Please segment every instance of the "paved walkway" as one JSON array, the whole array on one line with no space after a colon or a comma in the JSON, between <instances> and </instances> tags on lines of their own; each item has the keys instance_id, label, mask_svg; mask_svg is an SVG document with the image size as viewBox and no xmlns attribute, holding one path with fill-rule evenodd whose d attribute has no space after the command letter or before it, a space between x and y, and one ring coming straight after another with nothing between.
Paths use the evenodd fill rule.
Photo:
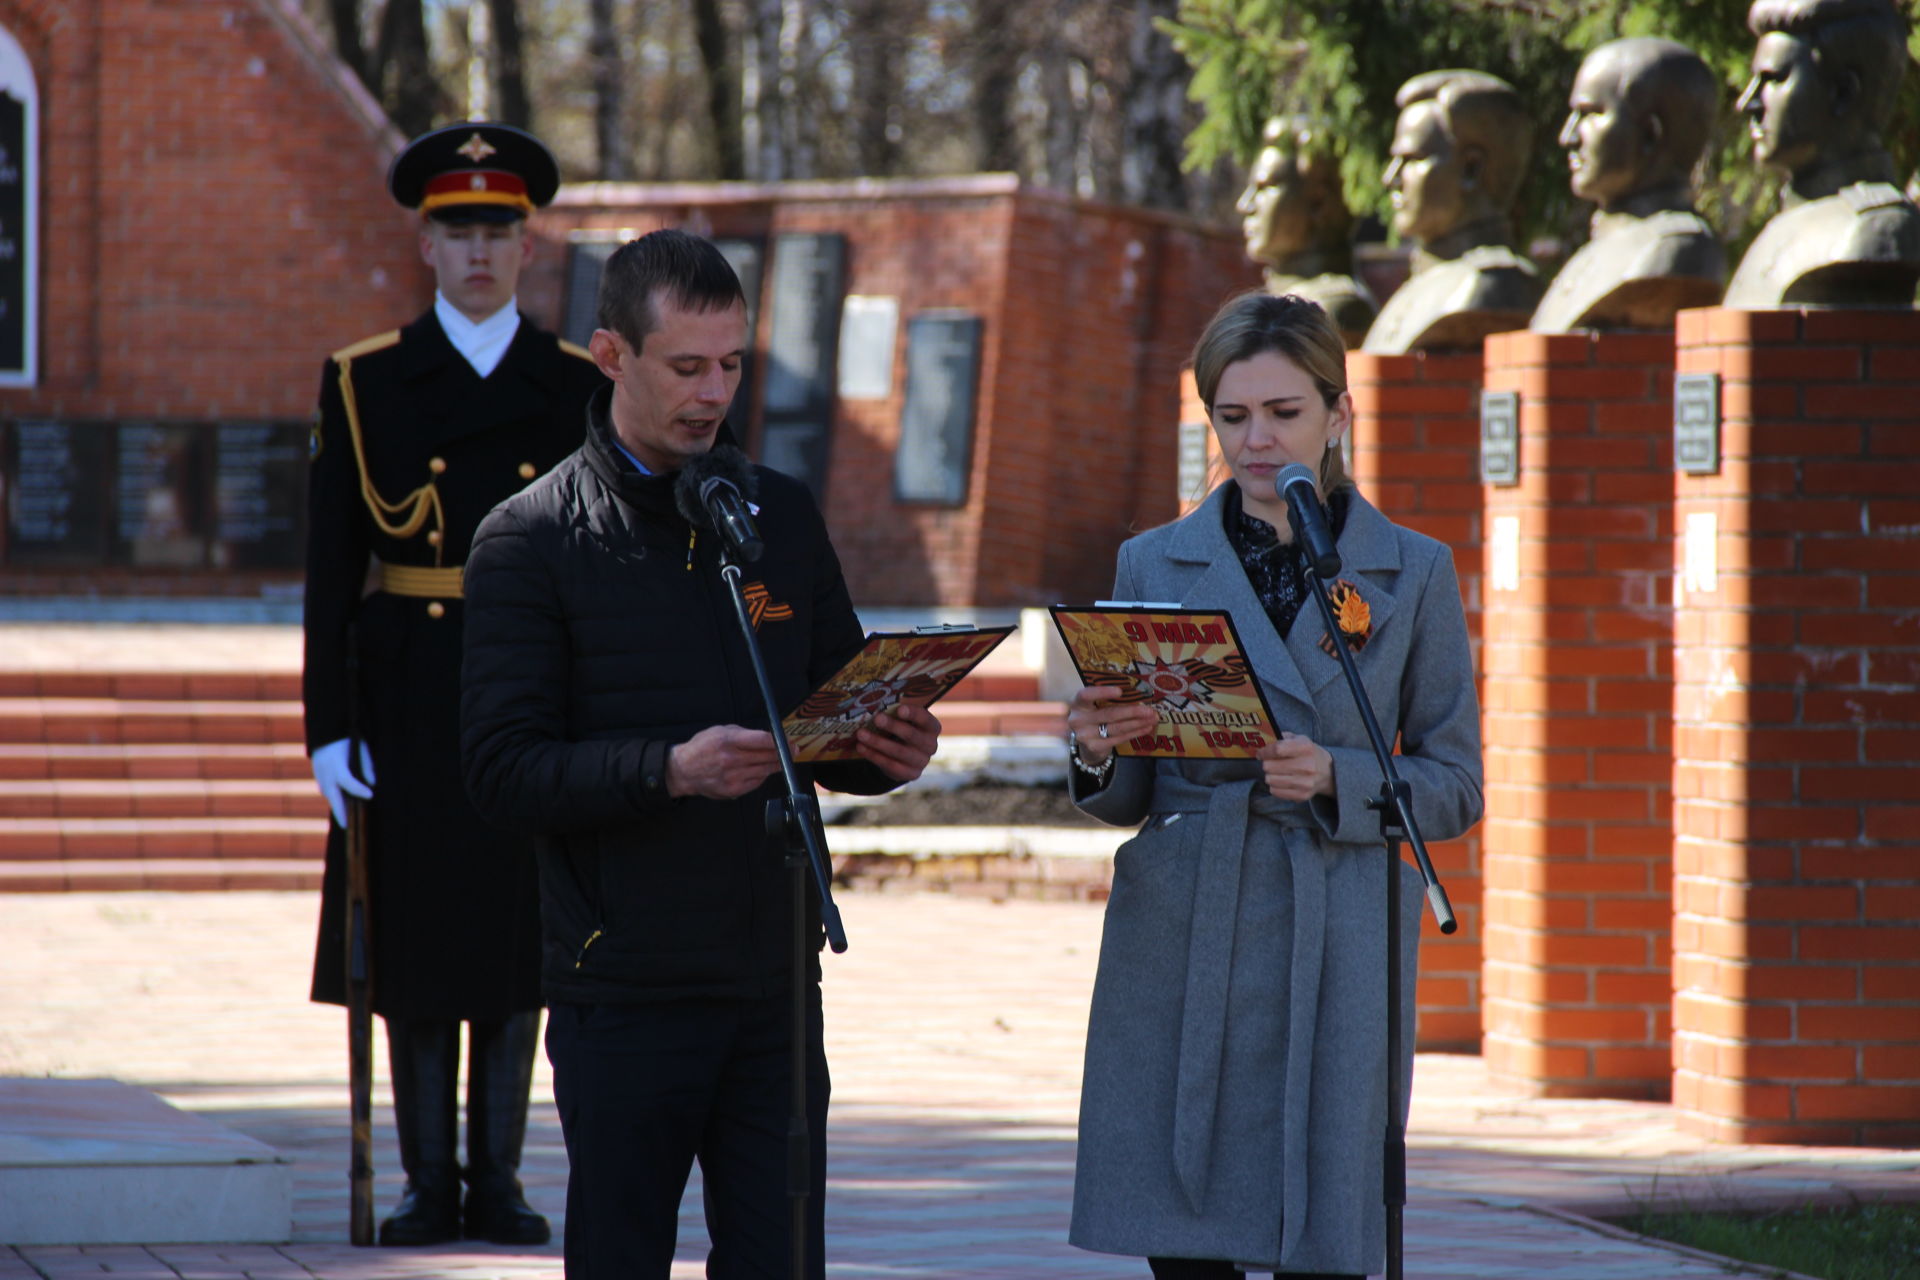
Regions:
<instances>
[{"instance_id":1,"label":"paved walkway","mask_svg":"<svg viewBox=\"0 0 1920 1280\"><path fill-rule=\"evenodd\" d=\"M1140 1263L1078 1252L1066 1244L1080 1053L1101 908L1073 903L994 903L930 895L847 894L841 899L852 948L828 961L828 1033L834 1076L828 1227L831 1277L1142 1280ZM315 903L306 894L224 893L0 896L0 1074L118 1077L274 1146L295 1159L294 1243L276 1247L0 1248L0 1278L114 1275L122 1280L501 1278L559 1278L558 1244L535 1250L462 1245L409 1251L345 1246L347 1141L343 1015L304 1001ZM1542 1102L1506 1096L1487 1085L1475 1058L1422 1055L1417 1071L1406 1236L1407 1276L1582 1280L1699 1278L1726 1274L1715 1262L1599 1231L1560 1210L1607 1212L1636 1199L1681 1195L1696 1202L1773 1203L1839 1194L1920 1196L1920 1153L1713 1146L1677 1133L1664 1106L1606 1102ZM526 1160L529 1199L560 1226L566 1164L542 1061ZM377 1106L375 1155L382 1213L396 1200L401 1182L387 1108ZM674 1277L701 1276L705 1239L691 1192Z\"/></svg>"}]
</instances>

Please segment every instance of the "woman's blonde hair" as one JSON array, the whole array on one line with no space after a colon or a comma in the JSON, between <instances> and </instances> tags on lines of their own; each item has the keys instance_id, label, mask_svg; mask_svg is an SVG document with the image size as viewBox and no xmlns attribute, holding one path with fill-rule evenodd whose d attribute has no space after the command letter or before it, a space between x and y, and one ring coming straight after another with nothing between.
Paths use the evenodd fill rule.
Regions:
<instances>
[{"instance_id":1,"label":"woman's blonde hair","mask_svg":"<svg viewBox=\"0 0 1920 1280\"><path fill-rule=\"evenodd\" d=\"M1343 335L1318 303L1293 294L1277 295L1254 289L1228 300L1209 321L1193 350L1192 363L1198 393L1211 420L1218 385L1228 366L1267 352L1276 352L1294 363L1312 379L1330 411L1348 389ZM1324 493L1351 485L1340 448L1324 449L1319 472Z\"/></svg>"}]
</instances>

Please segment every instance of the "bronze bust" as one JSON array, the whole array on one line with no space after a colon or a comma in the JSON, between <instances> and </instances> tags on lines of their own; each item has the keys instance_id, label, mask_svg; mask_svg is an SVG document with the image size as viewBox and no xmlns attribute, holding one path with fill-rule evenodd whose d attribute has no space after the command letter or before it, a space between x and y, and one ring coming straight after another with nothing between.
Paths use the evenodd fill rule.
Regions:
<instances>
[{"instance_id":1,"label":"bronze bust","mask_svg":"<svg viewBox=\"0 0 1920 1280\"><path fill-rule=\"evenodd\" d=\"M1570 95L1570 112L1557 141L1568 153L1572 194L1596 204L1589 242L1574 254L1553 280L1528 326L1536 332L1669 327L1677 310L1717 303L1726 277L1725 253L1715 233L1693 208L1691 175L1706 147L1716 111L1717 83L1706 63L1683 45L1655 37L1613 41L1592 51L1581 64Z\"/></svg>"},{"instance_id":2,"label":"bronze bust","mask_svg":"<svg viewBox=\"0 0 1920 1280\"><path fill-rule=\"evenodd\" d=\"M1920 208L1895 185L1896 175L1882 139L1907 62L1907 20L1891 0L1755 0L1747 21L1757 38L1751 80L1737 104L1748 117L1756 161L1786 174L1780 212L1767 223L1741 262L1725 297L1725 306L1755 309L1790 305L1911 307L1920 273Z\"/></svg>"},{"instance_id":3,"label":"bronze bust","mask_svg":"<svg viewBox=\"0 0 1920 1280\"><path fill-rule=\"evenodd\" d=\"M1532 134L1532 118L1517 92L1505 80L1477 71L1441 70L1413 77L1395 95L1400 111L1384 181L1391 196L1395 232L1415 244L1412 276L1386 302L1362 345L1365 351L1388 353L1477 346L1486 335L1525 327L1541 295L1535 266L1512 248L1511 212L1522 178Z\"/></svg>"},{"instance_id":4,"label":"bronze bust","mask_svg":"<svg viewBox=\"0 0 1920 1280\"><path fill-rule=\"evenodd\" d=\"M1350 349L1358 346L1376 316L1377 304L1367 287L1352 275L1351 215L1344 198L1337 162L1306 122L1279 115L1266 123L1263 141L1238 204L1248 257L1265 267L1266 286L1271 293L1302 295L1320 304L1340 328Z\"/></svg>"}]
</instances>

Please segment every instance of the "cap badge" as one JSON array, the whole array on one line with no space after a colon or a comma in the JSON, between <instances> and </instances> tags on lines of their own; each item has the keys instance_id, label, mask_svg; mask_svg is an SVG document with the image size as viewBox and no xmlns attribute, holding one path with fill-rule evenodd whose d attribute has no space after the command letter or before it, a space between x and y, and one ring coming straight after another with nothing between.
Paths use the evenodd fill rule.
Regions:
<instances>
[{"instance_id":1,"label":"cap badge","mask_svg":"<svg viewBox=\"0 0 1920 1280\"><path fill-rule=\"evenodd\" d=\"M487 185L485 177L481 174L477 173L471 176L469 185L471 190L479 191L486 189Z\"/></svg>"},{"instance_id":2,"label":"cap badge","mask_svg":"<svg viewBox=\"0 0 1920 1280\"><path fill-rule=\"evenodd\" d=\"M497 149L486 141L479 132L475 131L463 145L456 149L456 153L467 157L475 164L496 153Z\"/></svg>"}]
</instances>

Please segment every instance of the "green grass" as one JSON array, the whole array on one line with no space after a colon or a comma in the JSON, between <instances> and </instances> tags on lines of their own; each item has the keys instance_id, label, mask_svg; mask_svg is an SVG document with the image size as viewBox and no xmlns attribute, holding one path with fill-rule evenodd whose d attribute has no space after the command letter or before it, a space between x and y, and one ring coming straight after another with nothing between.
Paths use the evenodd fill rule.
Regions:
<instances>
[{"instance_id":1,"label":"green grass","mask_svg":"<svg viewBox=\"0 0 1920 1280\"><path fill-rule=\"evenodd\" d=\"M1826 1280L1920 1280L1920 1204L1876 1204L1827 1209L1810 1207L1766 1213L1702 1212L1649 1212L1616 1221L1620 1227L1645 1235L1751 1263L1773 1266Z\"/></svg>"}]
</instances>

